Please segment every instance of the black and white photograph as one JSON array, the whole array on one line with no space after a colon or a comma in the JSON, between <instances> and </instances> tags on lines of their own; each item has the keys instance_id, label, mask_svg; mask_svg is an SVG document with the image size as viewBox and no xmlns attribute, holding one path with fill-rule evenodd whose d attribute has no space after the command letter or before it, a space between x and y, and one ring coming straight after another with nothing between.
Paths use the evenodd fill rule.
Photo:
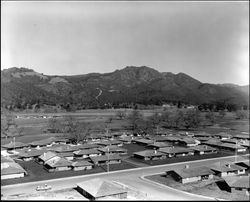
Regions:
<instances>
[{"instance_id":1,"label":"black and white photograph","mask_svg":"<svg viewBox=\"0 0 250 202\"><path fill-rule=\"evenodd\" d=\"M250 201L250 173L249 156L250 146L249 123L249 1L118 1L49 1L9 1L1 0L1 200L6 201L43 200L56 201L92 201L96 200L157 201Z\"/></svg>"}]
</instances>

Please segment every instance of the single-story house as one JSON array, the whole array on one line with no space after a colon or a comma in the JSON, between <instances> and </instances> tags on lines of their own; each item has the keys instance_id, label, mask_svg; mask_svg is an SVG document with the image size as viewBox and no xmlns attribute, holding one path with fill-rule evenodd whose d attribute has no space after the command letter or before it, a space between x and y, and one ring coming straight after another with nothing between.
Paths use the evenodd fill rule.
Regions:
<instances>
[{"instance_id":1,"label":"single-story house","mask_svg":"<svg viewBox=\"0 0 250 202\"><path fill-rule=\"evenodd\" d=\"M116 183L110 181L97 178L89 180L77 184L77 191L90 200L101 200L107 197L114 197L118 199L126 199L127 197L127 190L122 186Z\"/></svg>"},{"instance_id":2,"label":"single-story house","mask_svg":"<svg viewBox=\"0 0 250 202\"><path fill-rule=\"evenodd\" d=\"M239 140L250 140L250 138L249 134L237 134L232 137Z\"/></svg>"},{"instance_id":3,"label":"single-story house","mask_svg":"<svg viewBox=\"0 0 250 202\"><path fill-rule=\"evenodd\" d=\"M184 146L191 147L196 146L201 143L200 142L200 141L197 140L190 137L186 137L184 138L180 138L179 141L180 146L181 145L186 145Z\"/></svg>"},{"instance_id":4,"label":"single-story house","mask_svg":"<svg viewBox=\"0 0 250 202\"><path fill-rule=\"evenodd\" d=\"M49 172L61 171L70 170L72 169L71 164L72 166L72 162L69 161L65 158L62 157L48 161L44 164L44 169L48 171Z\"/></svg>"},{"instance_id":5,"label":"single-story house","mask_svg":"<svg viewBox=\"0 0 250 202\"><path fill-rule=\"evenodd\" d=\"M24 170L18 163L12 162L4 162L2 163L1 161L1 180L16 178L20 178L25 176L26 174L27 176L27 171Z\"/></svg>"},{"instance_id":6,"label":"single-story house","mask_svg":"<svg viewBox=\"0 0 250 202\"><path fill-rule=\"evenodd\" d=\"M35 159L36 159L44 153L47 151L43 149L26 149L21 151L20 151L18 155L18 159L20 159L24 161L29 161Z\"/></svg>"},{"instance_id":7,"label":"single-story house","mask_svg":"<svg viewBox=\"0 0 250 202\"><path fill-rule=\"evenodd\" d=\"M172 157L176 156L174 157L183 156L194 155L194 150L190 148L178 147L166 147L164 148L160 148L159 151L165 153L167 157Z\"/></svg>"},{"instance_id":8,"label":"single-story house","mask_svg":"<svg viewBox=\"0 0 250 202\"><path fill-rule=\"evenodd\" d=\"M102 133L103 138L107 140L110 140L114 138L113 134L108 133L104 133L103 135Z\"/></svg>"},{"instance_id":9,"label":"single-story house","mask_svg":"<svg viewBox=\"0 0 250 202\"><path fill-rule=\"evenodd\" d=\"M84 143L86 144L77 145L76 148L80 149L78 150L92 149L96 149L102 147L100 145L96 144Z\"/></svg>"},{"instance_id":10,"label":"single-story house","mask_svg":"<svg viewBox=\"0 0 250 202\"><path fill-rule=\"evenodd\" d=\"M232 135L225 132L219 132L221 133L214 134L214 137L218 138L222 140L228 139L232 138Z\"/></svg>"},{"instance_id":11,"label":"single-story house","mask_svg":"<svg viewBox=\"0 0 250 202\"><path fill-rule=\"evenodd\" d=\"M93 164L87 161L83 160L79 161L77 161L72 163L72 165L71 165L74 171L83 170L88 170L93 168Z\"/></svg>"},{"instance_id":12,"label":"single-story house","mask_svg":"<svg viewBox=\"0 0 250 202\"><path fill-rule=\"evenodd\" d=\"M1 153L1 163L15 162L12 158L8 156L3 156Z\"/></svg>"},{"instance_id":13,"label":"single-story house","mask_svg":"<svg viewBox=\"0 0 250 202\"><path fill-rule=\"evenodd\" d=\"M186 168L172 170L166 172L167 175L171 175L176 181L180 181L183 184L189 183L206 180L211 179L213 179L214 173L211 169L205 166L195 167L191 168L188 166L184 167Z\"/></svg>"},{"instance_id":14,"label":"single-story house","mask_svg":"<svg viewBox=\"0 0 250 202\"><path fill-rule=\"evenodd\" d=\"M211 139L209 138L211 137L196 137L194 138L198 140L202 143L205 142Z\"/></svg>"},{"instance_id":15,"label":"single-story house","mask_svg":"<svg viewBox=\"0 0 250 202\"><path fill-rule=\"evenodd\" d=\"M214 138L212 139L211 139L202 143L203 144L214 147L218 147L219 148L222 143L219 139Z\"/></svg>"},{"instance_id":16,"label":"single-story house","mask_svg":"<svg viewBox=\"0 0 250 202\"><path fill-rule=\"evenodd\" d=\"M96 149L83 149L85 150L81 150L75 151L73 152L74 156L74 158L78 159L91 157L95 156L99 156L102 155L102 152Z\"/></svg>"},{"instance_id":17,"label":"single-story house","mask_svg":"<svg viewBox=\"0 0 250 202\"><path fill-rule=\"evenodd\" d=\"M114 164L121 163L121 156L117 154L113 154L111 155L104 155L92 157L90 157L91 162L95 163L94 164L94 165L98 165L99 167L99 165Z\"/></svg>"},{"instance_id":18,"label":"single-story house","mask_svg":"<svg viewBox=\"0 0 250 202\"><path fill-rule=\"evenodd\" d=\"M119 138L119 141L123 142L123 144L130 144L132 142L133 138L133 137L126 136L124 137Z\"/></svg>"},{"instance_id":19,"label":"single-story house","mask_svg":"<svg viewBox=\"0 0 250 202\"><path fill-rule=\"evenodd\" d=\"M235 164L231 162L217 162L210 165L209 164L209 168L215 172L215 174L221 177L227 176L231 176L236 175L245 174L245 172L246 168Z\"/></svg>"},{"instance_id":20,"label":"single-story house","mask_svg":"<svg viewBox=\"0 0 250 202\"><path fill-rule=\"evenodd\" d=\"M156 149L157 150L161 148L167 147L171 147L174 146L170 143L164 142L155 142L146 146L151 149Z\"/></svg>"},{"instance_id":21,"label":"single-story house","mask_svg":"<svg viewBox=\"0 0 250 202\"><path fill-rule=\"evenodd\" d=\"M54 144L56 144L56 142L57 138L53 137L51 137L49 138L37 141L34 141L28 144L32 147L50 147Z\"/></svg>"},{"instance_id":22,"label":"single-story house","mask_svg":"<svg viewBox=\"0 0 250 202\"><path fill-rule=\"evenodd\" d=\"M99 148L98 149L103 155L107 155L108 153L111 154L120 154L122 155L127 154L127 149L122 148L118 146L112 145L110 146Z\"/></svg>"},{"instance_id":23,"label":"single-story house","mask_svg":"<svg viewBox=\"0 0 250 202\"><path fill-rule=\"evenodd\" d=\"M248 170L250 169L250 165L249 160L245 160L247 161L241 161L234 163L237 165L242 166L240 167L245 167L247 171Z\"/></svg>"},{"instance_id":24,"label":"single-story house","mask_svg":"<svg viewBox=\"0 0 250 202\"><path fill-rule=\"evenodd\" d=\"M65 153L70 152L74 153L72 152L79 150L78 146L63 145L58 146L54 147L53 147L48 150L53 151L57 153Z\"/></svg>"},{"instance_id":25,"label":"single-story house","mask_svg":"<svg viewBox=\"0 0 250 202\"><path fill-rule=\"evenodd\" d=\"M140 145L145 145L145 146L149 144L151 144L155 141L148 139L142 138L138 138L133 140L132 141L132 142Z\"/></svg>"},{"instance_id":26,"label":"single-story house","mask_svg":"<svg viewBox=\"0 0 250 202\"><path fill-rule=\"evenodd\" d=\"M44 165L47 161L52 159L59 158L58 154L54 152L50 151L46 152L45 152L36 159L36 162L40 163L38 164L42 164Z\"/></svg>"},{"instance_id":27,"label":"single-story house","mask_svg":"<svg viewBox=\"0 0 250 202\"><path fill-rule=\"evenodd\" d=\"M194 137L205 137L209 138L213 137L213 135L206 132L198 132L200 133L196 133L195 132Z\"/></svg>"},{"instance_id":28,"label":"single-story house","mask_svg":"<svg viewBox=\"0 0 250 202\"><path fill-rule=\"evenodd\" d=\"M152 136L151 136L148 138L154 141L152 142L167 142L167 140L166 136L156 135Z\"/></svg>"},{"instance_id":29,"label":"single-story house","mask_svg":"<svg viewBox=\"0 0 250 202\"><path fill-rule=\"evenodd\" d=\"M28 146L30 145L20 142L15 142L17 141L13 142L11 141L10 143L0 146L4 148L8 151L10 151L16 149L22 149L30 147Z\"/></svg>"},{"instance_id":30,"label":"single-story house","mask_svg":"<svg viewBox=\"0 0 250 202\"><path fill-rule=\"evenodd\" d=\"M63 157L68 160L70 160L70 161L74 159L74 153L70 151L71 152L66 152L58 153L58 156Z\"/></svg>"},{"instance_id":31,"label":"single-story house","mask_svg":"<svg viewBox=\"0 0 250 202\"><path fill-rule=\"evenodd\" d=\"M103 134L99 134L98 132L98 134L94 133L90 134L86 139L88 141L99 141L103 139L104 139Z\"/></svg>"},{"instance_id":32,"label":"single-story house","mask_svg":"<svg viewBox=\"0 0 250 202\"><path fill-rule=\"evenodd\" d=\"M171 142L174 144L179 144L179 141L183 138L180 136L167 136L165 137L166 141Z\"/></svg>"},{"instance_id":33,"label":"single-story house","mask_svg":"<svg viewBox=\"0 0 250 202\"><path fill-rule=\"evenodd\" d=\"M223 186L228 192L237 193L244 193L248 195L249 197L250 189L250 185L249 176L230 176L226 177L223 177L224 182Z\"/></svg>"},{"instance_id":34,"label":"single-story house","mask_svg":"<svg viewBox=\"0 0 250 202\"><path fill-rule=\"evenodd\" d=\"M217 149L206 145L198 145L194 147L191 147L191 149L193 149L195 154L197 154L201 155L206 154L217 153Z\"/></svg>"},{"instance_id":35,"label":"single-story house","mask_svg":"<svg viewBox=\"0 0 250 202\"><path fill-rule=\"evenodd\" d=\"M107 141L102 141L97 143L98 145L103 146L115 145L118 146L123 146L123 142L118 140L111 140Z\"/></svg>"},{"instance_id":36,"label":"single-story house","mask_svg":"<svg viewBox=\"0 0 250 202\"><path fill-rule=\"evenodd\" d=\"M243 141L239 143L240 145L249 149L250 147L250 141L246 140Z\"/></svg>"},{"instance_id":37,"label":"single-story house","mask_svg":"<svg viewBox=\"0 0 250 202\"><path fill-rule=\"evenodd\" d=\"M166 158L166 154L163 153L159 151L155 150L143 150L145 151L134 152L133 155L135 158L139 158L145 160L155 160L164 159Z\"/></svg>"},{"instance_id":38,"label":"single-story house","mask_svg":"<svg viewBox=\"0 0 250 202\"><path fill-rule=\"evenodd\" d=\"M236 151L238 152L246 152L246 147L244 147L240 145L236 144L238 145L234 144L227 143L223 143L218 146L222 149L234 151L238 150Z\"/></svg>"}]
</instances>

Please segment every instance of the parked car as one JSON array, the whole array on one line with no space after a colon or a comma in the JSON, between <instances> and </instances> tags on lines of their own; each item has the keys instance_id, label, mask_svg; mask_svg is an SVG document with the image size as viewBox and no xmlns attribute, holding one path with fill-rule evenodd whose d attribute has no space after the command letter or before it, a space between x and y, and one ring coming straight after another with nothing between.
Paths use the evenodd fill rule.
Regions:
<instances>
[{"instance_id":1,"label":"parked car","mask_svg":"<svg viewBox=\"0 0 250 202\"><path fill-rule=\"evenodd\" d=\"M53 188L49 185L45 184L44 186L37 186L36 191L46 191L51 189Z\"/></svg>"}]
</instances>

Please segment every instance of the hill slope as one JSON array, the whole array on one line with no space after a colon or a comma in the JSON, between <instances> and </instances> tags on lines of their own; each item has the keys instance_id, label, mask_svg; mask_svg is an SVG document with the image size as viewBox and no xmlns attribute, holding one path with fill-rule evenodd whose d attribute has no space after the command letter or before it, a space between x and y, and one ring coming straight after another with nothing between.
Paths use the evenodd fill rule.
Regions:
<instances>
[{"instance_id":1,"label":"hill slope","mask_svg":"<svg viewBox=\"0 0 250 202\"><path fill-rule=\"evenodd\" d=\"M151 68L143 66L139 67L130 66L110 73L101 74L97 73L92 73L84 75L66 76L50 76L35 72L31 69L23 68L10 68L1 71L1 105L7 105L20 103L25 104L43 103L53 105L59 103L69 103L84 106L101 106L108 103L114 104L127 103L160 104L167 101L179 101L192 104L212 103L219 102L225 102L240 105L248 105L248 92L249 86L240 86L232 84L219 84L219 85L203 83L183 73L174 74L170 72L165 72L161 73Z\"/></svg>"}]
</instances>

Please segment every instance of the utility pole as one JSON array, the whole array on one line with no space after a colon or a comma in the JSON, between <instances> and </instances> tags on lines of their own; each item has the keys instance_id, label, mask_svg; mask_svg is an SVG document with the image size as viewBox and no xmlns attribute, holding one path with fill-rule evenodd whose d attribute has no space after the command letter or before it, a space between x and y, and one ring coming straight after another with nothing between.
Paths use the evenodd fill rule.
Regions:
<instances>
[{"instance_id":1,"label":"utility pole","mask_svg":"<svg viewBox=\"0 0 250 202\"><path fill-rule=\"evenodd\" d=\"M15 137L13 137L14 143L14 154L15 152Z\"/></svg>"},{"instance_id":2,"label":"utility pole","mask_svg":"<svg viewBox=\"0 0 250 202\"><path fill-rule=\"evenodd\" d=\"M107 168L107 172L109 172L109 145L108 147L108 161Z\"/></svg>"},{"instance_id":3,"label":"utility pole","mask_svg":"<svg viewBox=\"0 0 250 202\"><path fill-rule=\"evenodd\" d=\"M235 164L237 161L237 147L238 141L236 139L236 143L235 154Z\"/></svg>"}]
</instances>

